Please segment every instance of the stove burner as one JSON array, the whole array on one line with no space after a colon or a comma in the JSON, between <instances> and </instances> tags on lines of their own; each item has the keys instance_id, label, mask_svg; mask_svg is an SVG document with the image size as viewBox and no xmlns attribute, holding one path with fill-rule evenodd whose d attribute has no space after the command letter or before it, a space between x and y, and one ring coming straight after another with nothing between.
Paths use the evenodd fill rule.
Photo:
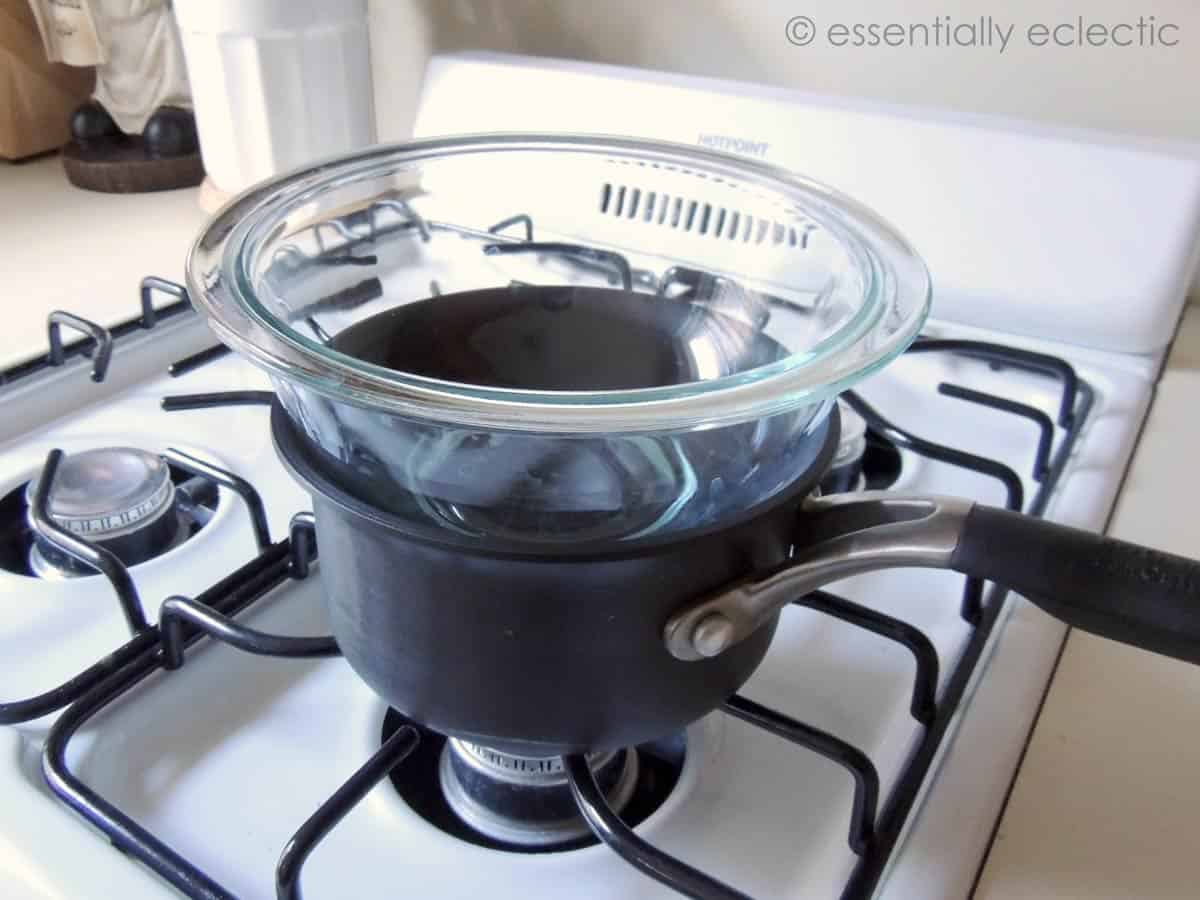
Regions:
<instances>
[{"instance_id":1,"label":"stove burner","mask_svg":"<svg viewBox=\"0 0 1200 900\"><path fill-rule=\"evenodd\" d=\"M128 567L161 555L189 538L208 522L217 504L217 489L212 483L171 467L160 455L132 447L108 447L88 450L63 457L48 503L49 516L61 527L112 551ZM0 569L51 580L96 574L37 534L32 523L31 507L38 481L36 477L0 499Z\"/></svg>"},{"instance_id":2,"label":"stove burner","mask_svg":"<svg viewBox=\"0 0 1200 900\"><path fill-rule=\"evenodd\" d=\"M519 757L451 737L446 743L439 768L440 785L452 810L473 829L497 841L516 845L546 847L585 837L590 833L571 794L561 757ZM617 750L588 755L589 764L612 809L619 814L627 805L637 781L638 759L636 750Z\"/></svg>"},{"instance_id":3,"label":"stove burner","mask_svg":"<svg viewBox=\"0 0 1200 900\"><path fill-rule=\"evenodd\" d=\"M899 450L893 443L869 428L866 421L840 398L837 403L841 422L839 444L830 469L820 483L820 489L823 494L886 489L896 482L900 474L902 462Z\"/></svg>"},{"instance_id":4,"label":"stove burner","mask_svg":"<svg viewBox=\"0 0 1200 900\"><path fill-rule=\"evenodd\" d=\"M179 517L170 515L174 504L175 490L167 464L161 457L136 448L114 447L90 450L64 457L47 504L50 516L61 527L110 549L128 566L159 554L174 544L180 530ZM29 557L30 568L41 577L75 576L80 570L73 560L39 536L35 536ZM28 482L25 502L32 504L38 480Z\"/></svg>"},{"instance_id":5,"label":"stove burner","mask_svg":"<svg viewBox=\"0 0 1200 900\"><path fill-rule=\"evenodd\" d=\"M455 738L447 738L419 727L422 736L412 756L391 772L390 779L406 804L432 825L464 841L497 850L524 853L541 853L574 850L596 842L578 812L559 757L535 758L517 756ZM589 763L610 804L632 828L661 806L678 781L685 756L684 737L680 735L632 748L589 755ZM403 725L415 724L391 710L384 719L383 741Z\"/></svg>"}]
</instances>

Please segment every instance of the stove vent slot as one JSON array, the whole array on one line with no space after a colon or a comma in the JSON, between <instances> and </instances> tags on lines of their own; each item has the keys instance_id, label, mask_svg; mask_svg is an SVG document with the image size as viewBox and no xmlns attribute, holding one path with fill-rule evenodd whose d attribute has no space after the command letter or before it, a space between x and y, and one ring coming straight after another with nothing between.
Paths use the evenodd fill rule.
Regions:
<instances>
[{"instance_id":1,"label":"stove vent slot","mask_svg":"<svg viewBox=\"0 0 1200 900\"><path fill-rule=\"evenodd\" d=\"M622 184L606 182L602 185L599 206L600 213L618 218L666 227L691 233L750 244L807 248L809 234L816 229L816 225L805 225L798 228L755 216L748 213L661 192L647 191Z\"/></svg>"}]
</instances>

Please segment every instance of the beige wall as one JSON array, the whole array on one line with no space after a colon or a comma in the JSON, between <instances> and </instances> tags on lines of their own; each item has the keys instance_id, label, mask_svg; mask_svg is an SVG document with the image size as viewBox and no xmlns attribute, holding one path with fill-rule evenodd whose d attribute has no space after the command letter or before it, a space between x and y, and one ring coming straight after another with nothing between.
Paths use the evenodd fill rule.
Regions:
<instances>
[{"instance_id":1,"label":"beige wall","mask_svg":"<svg viewBox=\"0 0 1200 900\"><path fill-rule=\"evenodd\" d=\"M372 0L372 53L380 138L395 139L406 136L424 62L436 50L479 48L575 58L742 79L818 91L947 108L996 113L1109 130L1200 140L1200 0ZM822 31L833 23L917 23L948 15L958 24L988 15L1017 28L1006 52L983 48L833 48L821 36L807 47L795 47L785 39L785 24L795 15L809 15ZM1034 48L1018 38L1030 24L1071 22L1081 15L1094 22L1135 21L1140 14L1178 25L1179 46L1148 48Z\"/></svg>"}]
</instances>

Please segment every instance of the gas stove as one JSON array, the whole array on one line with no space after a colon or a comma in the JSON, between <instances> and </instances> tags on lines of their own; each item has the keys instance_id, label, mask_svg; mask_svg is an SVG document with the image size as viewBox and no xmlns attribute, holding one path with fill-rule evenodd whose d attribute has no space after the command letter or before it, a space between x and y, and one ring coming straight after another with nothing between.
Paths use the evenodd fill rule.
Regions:
<instances>
[{"instance_id":1,"label":"gas stove","mask_svg":"<svg viewBox=\"0 0 1200 900\"><path fill-rule=\"evenodd\" d=\"M106 329L77 316L52 315L46 351L2 374L0 398L14 414L0 431L0 670L3 674L0 789L9 800L0 824L10 897L366 897L394 888L430 896L765 897L963 896L972 887L1066 630L1005 589L946 572L896 570L855 577L799 599L785 612L766 659L740 694L678 735L588 760L599 791L572 796L570 784L588 784L559 760L521 757L431 733L389 709L340 658L329 634L309 497L280 464L270 435L271 384L258 370L212 343L178 285L150 277L127 323ZM909 352L840 400L844 435L826 489L868 487L962 496L1092 529L1103 529L1152 395L1165 341L1136 353L935 317ZM1134 342L1169 334L1176 298L1164 289L1143 308ZM496 60L443 63L439 83L495 71ZM109 489L77 496L67 489L80 480ZM345 252L359 239L366 222L349 224ZM425 110L444 110L435 79ZM149 300L158 292L174 301L158 311ZM65 342L63 326L85 335ZM498 230L522 218L514 209Z\"/></svg>"},{"instance_id":2,"label":"gas stove","mask_svg":"<svg viewBox=\"0 0 1200 900\"><path fill-rule=\"evenodd\" d=\"M410 760L376 756L402 725L339 659L273 659L297 648L222 632L196 614L181 632L154 624L185 598L226 613L244 608L235 621L258 632L317 638L327 631L304 496L280 466L270 444L265 380L238 358L205 350L155 378L11 440L3 452L7 526L24 532L50 450L66 452L61 468L118 444L168 459L178 486L216 482L202 527L155 558L127 569L139 601L122 594L123 578L33 578L33 564L9 554L6 592L25 599L6 620L5 680L18 699L65 687L31 710L5 705L6 720L48 712L5 735L22 764L0 774L62 837L48 845L41 829L8 836L36 863L37 879L67 894L85 892L94 871L62 867L49 846L90 839L55 803L56 796L172 883L199 896L268 896L277 859L287 846L297 875L310 896L366 895L402 852L428 889L453 896L472 889L528 896L533 883L558 895L581 883L617 896L656 895L654 886L601 846L538 854L494 849L453 818L459 803L438 773L440 738L422 733L423 750ZM881 875L950 739L957 716L1002 633L1006 652L1023 656L1029 695L1043 688L1063 629L1046 622L1024 636L1032 610L1006 599L1002 590L943 573L897 571L854 579L800 599L785 616L765 663L740 696L665 747L645 748L647 775L671 782L665 790L649 787L640 837L754 896L867 894ZM842 402L866 425L863 480L896 488L958 494L1098 527L1116 487L1111 461L1127 456L1150 395L1146 378L1081 356L1073 364L1037 349L977 340L964 329L934 326L909 354ZM102 870L154 897L164 888L127 858L102 849ZM194 639L197 627L216 634L183 651L172 670L167 635ZM10 391L37 391L37 374L14 380ZM146 618L131 636L131 606ZM1037 702L1020 709L1025 733ZM329 648L301 643L304 657Z\"/></svg>"}]
</instances>

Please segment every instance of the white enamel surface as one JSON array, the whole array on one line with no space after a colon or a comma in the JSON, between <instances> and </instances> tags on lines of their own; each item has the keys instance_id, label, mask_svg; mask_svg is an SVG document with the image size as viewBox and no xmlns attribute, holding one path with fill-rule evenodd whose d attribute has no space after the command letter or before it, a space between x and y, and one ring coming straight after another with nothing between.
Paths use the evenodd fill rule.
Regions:
<instances>
[{"instance_id":1,"label":"white enamel surface","mask_svg":"<svg viewBox=\"0 0 1200 900\"><path fill-rule=\"evenodd\" d=\"M384 708L341 661L262 660L222 646L199 645L179 673L155 676L92 721L71 745L71 763L89 784L241 897L271 897L278 853L296 828L377 747ZM688 771L667 806L641 828L645 837L757 897L835 897L854 860L846 842L852 782L836 765L717 713L693 727ZM430 896L665 897L669 894L600 848L535 859L485 851L442 834L410 812L386 782L336 828L304 869L308 896L365 896L384 879L401 877ZM921 730L908 714L913 663L907 650L806 610L789 610L765 663L746 687L745 695L855 743L877 763L886 793ZM164 414L156 408L161 394L259 385L251 367L230 358L178 380L162 378L129 392L99 413L85 413L10 446L2 456L17 479L50 447L112 437L117 421L138 421L145 442L188 446L228 465L258 486L269 506L273 534L281 537L290 514L309 505L274 457L261 407ZM932 876L951 886L974 873L1061 637L1062 627L1039 621L1005 632L1019 641L1030 631L1006 686L989 675L979 695L999 688L1011 704L990 722L984 748L956 742L945 767L969 757L975 829L939 823L936 787L912 842L934 841L936 865L905 852L885 888L885 896L928 897ZM1058 397L1051 381L939 355L907 357L865 385L862 393L896 422L953 445L1013 461L1026 476L1032 463L1033 427L1023 420L970 407L934 392L939 380L958 380L1054 411ZM37 842L23 832L14 838L16 897L86 897L99 872L111 870L133 897L169 897L170 891L117 853L97 853L92 833L41 788L36 752L45 723L6 732L22 765L0 764L0 791L15 799L0 822L0 836L20 831L25 809L40 823ZM1099 389L1099 407L1053 508L1056 516L1094 527L1101 524L1146 401L1146 372L1132 365L1084 363L1080 372ZM859 578L833 587L843 595L911 621L935 640L946 673L969 632L957 615L962 578L946 573L907 571ZM0 619L0 647L44 679L102 651L102 636L120 640L121 618L97 582L86 591L50 597L50 602L83 604L95 623L64 645L23 615ZM180 549L172 565L134 569L151 615L165 595L198 591L250 556L248 529L235 499L213 523L206 543ZM279 590L245 619L258 628L296 634L318 634L326 628L318 578ZM1001 503L1002 493L990 480L906 455L901 489L956 493ZM85 869L63 864L62 848L78 846L97 858ZM962 335L963 330L934 324L932 332Z\"/></svg>"},{"instance_id":2,"label":"white enamel surface","mask_svg":"<svg viewBox=\"0 0 1200 900\"><path fill-rule=\"evenodd\" d=\"M1200 214L1200 148L1185 144L1165 145L991 119L827 98L773 88L581 63L481 53L462 53L432 59L414 132L420 136L494 130L554 130L616 133L716 146L750 153L836 187L868 205L896 225L926 259L934 281L934 317L1123 352L1158 352L1168 342L1195 265Z\"/></svg>"}]
</instances>

